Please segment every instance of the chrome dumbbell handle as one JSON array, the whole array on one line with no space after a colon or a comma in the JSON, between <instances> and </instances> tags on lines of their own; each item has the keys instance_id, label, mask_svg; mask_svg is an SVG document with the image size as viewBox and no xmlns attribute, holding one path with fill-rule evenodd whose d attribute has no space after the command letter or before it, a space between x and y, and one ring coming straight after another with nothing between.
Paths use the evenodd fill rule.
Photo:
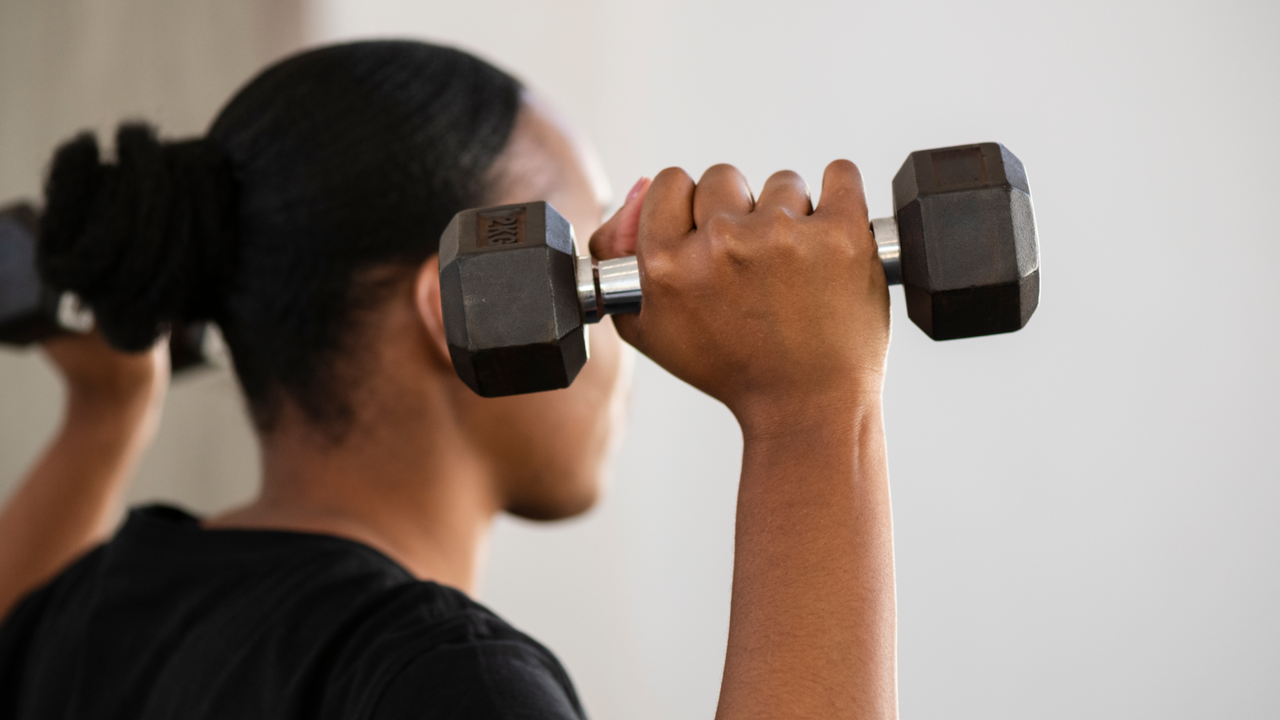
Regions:
<instances>
[{"instance_id":1,"label":"chrome dumbbell handle","mask_svg":"<svg viewBox=\"0 0 1280 720\"><path fill-rule=\"evenodd\" d=\"M606 315L639 312L641 304L640 278L636 257L630 256L596 262L591 256L579 256L576 261L578 295L586 322L595 323Z\"/></svg>"},{"instance_id":2,"label":"chrome dumbbell handle","mask_svg":"<svg viewBox=\"0 0 1280 720\"><path fill-rule=\"evenodd\" d=\"M901 283L900 243L897 223L894 217L876 218L871 221L871 228L878 247L878 254L885 272L888 285L896 285Z\"/></svg>"},{"instance_id":3,"label":"chrome dumbbell handle","mask_svg":"<svg viewBox=\"0 0 1280 720\"><path fill-rule=\"evenodd\" d=\"M641 305L640 277L636 258L631 256L595 262L590 256L579 256L576 260L577 292L586 323L595 323L607 315L639 312ZM892 285L901 283L900 247L896 220L891 217L872 219L871 226L888 284Z\"/></svg>"}]
</instances>

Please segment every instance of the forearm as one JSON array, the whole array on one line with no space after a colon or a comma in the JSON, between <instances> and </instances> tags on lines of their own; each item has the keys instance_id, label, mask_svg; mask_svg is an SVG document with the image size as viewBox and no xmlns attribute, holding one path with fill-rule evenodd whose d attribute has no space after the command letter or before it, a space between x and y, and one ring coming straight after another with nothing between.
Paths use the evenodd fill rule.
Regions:
<instances>
[{"instance_id":1,"label":"forearm","mask_svg":"<svg viewBox=\"0 0 1280 720\"><path fill-rule=\"evenodd\" d=\"M55 438L22 481L0 513L0 617L7 613L16 600L48 579L104 537L127 482L155 422L146 398L126 403L105 403L73 396L69 400L61 429Z\"/></svg>"},{"instance_id":2,"label":"forearm","mask_svg":"<svg viewBox=\"0 0 1280 720\"><path fill-rule=\"evenodd\" d=\"M890 505L881 408L878 396L849 407L796 414L796 420L767 422L760 427L744 422L744 458L738 506L732 603L728 650L717 718L896 718L895 599Z\"/></svg>"}]
</instances>

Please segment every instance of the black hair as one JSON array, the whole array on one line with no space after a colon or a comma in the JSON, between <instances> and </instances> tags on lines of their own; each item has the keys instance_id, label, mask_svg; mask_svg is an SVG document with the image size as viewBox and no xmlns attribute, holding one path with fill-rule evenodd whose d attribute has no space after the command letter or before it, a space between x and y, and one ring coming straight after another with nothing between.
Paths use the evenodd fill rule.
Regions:
<instances>
[{"instance_id":1,"label":"black hair","mask_svg":"<svg viewBox=\"0 0 1280 720\"><path fill-rule=\"evenodd\" d=\"M286 399L330 435L341 436L352 417L351 372L342 361L358 351L361 310L376 305L386 284L368 278L376 267L415 269L437 251L439 236L455 212L487 201L492 166L508 142L520 105L521 86L514 78L481 60L457 50L410 41L377 41L331 46L299 54L268 68L238 92L222 110L203 139L161 143L153 129L139 123L118 128L115 164L103 164L94 136L84 133L57 150L48 177L40 246L41 271L53 286L74 291L94 309L100 331L113 346L126 351L144 350L175 322L212 320L222 328L257 428L270 432Z\"/></svg>"}]
</instances>

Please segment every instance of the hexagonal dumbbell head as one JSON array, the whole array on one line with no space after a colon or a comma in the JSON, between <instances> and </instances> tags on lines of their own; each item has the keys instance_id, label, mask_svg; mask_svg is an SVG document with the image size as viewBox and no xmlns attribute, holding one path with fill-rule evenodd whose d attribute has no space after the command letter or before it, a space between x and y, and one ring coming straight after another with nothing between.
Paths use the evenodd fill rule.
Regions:
<instances>
[{"instance_id":1,"label":"hexagonal dumbbell head","mask_svg":"<svg viewBox=\"0 0 1280 720\"><path fill-rule=\"evenodd\" d=\"M22 345L42 339L60 331L58 323L58 310L59 294L46 287L40 279L36 263L38 224L38 218L33 208L25 204L19 204L0 210L0 343Z\"/></svg>"},{"instance_id":2,"label":"hexagonal dumbbell head","mask_svg":"<svg viewBox=\"0 0 1280 720\"><path fill-rule=\"evenodd\" d=\"M933 339L942 340L1010 332L1023 328L1039 304L1039 251L1030 193L1024 168L1019 159L999 143L986 143L913 152L893 180L893 196L901 246L902 278L910 318Z\"/></svg>"},{"instance_id":3,"label":"hexagonal dumbbell head","mask_svg":"<svg viewBox=\"0 0 1280 720\"><path fill-rule=\"evenodd\" d=\"M469 210L457 214L441 237L439 254L442 308L451 360L460 378L480 396L493 397L568 387L587 360L586 333L576 292L573 232L570 223L545 201Z\"/></svg>"}]
</instances>

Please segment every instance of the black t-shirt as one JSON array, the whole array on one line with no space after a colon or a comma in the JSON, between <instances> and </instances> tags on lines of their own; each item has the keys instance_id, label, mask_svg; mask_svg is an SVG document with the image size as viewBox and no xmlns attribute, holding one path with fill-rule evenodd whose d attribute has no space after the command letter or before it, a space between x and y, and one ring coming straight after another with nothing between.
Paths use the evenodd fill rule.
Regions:
<instances>
[{"instance_id":1,"label":"black t-shirt","mask_svg":"<svg viewBox=\"0 0 1280 720\"><path fill-rule=\"evenodd\" d=\"M455 589L416 580L392 560L363 544L330 536L276 531L202 530L196 518L167 506L134 509L121 532L18 605L0 627L0 719L17 720L63 718L136 720L230 718L381 720L415 718L579 719L584 715L567 674L549 651Z\"/></svg>"}]
</instances>

